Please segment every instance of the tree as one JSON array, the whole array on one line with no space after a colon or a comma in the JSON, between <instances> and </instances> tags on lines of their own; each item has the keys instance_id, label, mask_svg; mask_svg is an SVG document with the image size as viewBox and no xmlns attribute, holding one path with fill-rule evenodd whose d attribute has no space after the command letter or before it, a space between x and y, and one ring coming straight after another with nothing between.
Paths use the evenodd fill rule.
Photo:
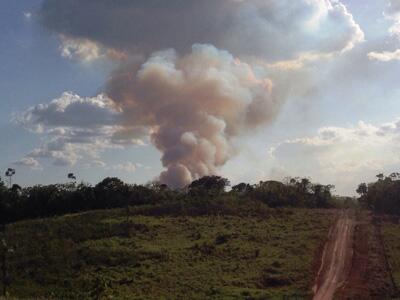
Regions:
<instances>
[{"instance_id":1,"label":"tree","mask_svg":"<svg viewBox=\"0 0 400 300\"><path fill-rule=\"evenodd\" d=\"M17 194L21 194L22 193L22 189L21 186L20 186L17 184L13 184L10 190L12 190L10 191Z\"/></svg>"},{"instance_id":2,"label":"tree","mask_svg":"<svg viewBox=\"0 0 400 300\"><path fill-rule=\"evenodd\" d=\"M279 207L284 206L288 204L288 188L283 183L273 180L268 181L260 181L258 185L256 185L252 194L254 198L266 204L271 207Z\"/></svg>"},{"instance_id":3,"label":"tree","mask_svg":"<svg viewBox=\"0 0 400 300\"><path fill-rule=\"evenodd\" d=\"M359 184L359 185L356 191L359 195L360 193L360 196L365 196L368 192L368 187L366 183L363 183Z\"/></svg>"},{"instance_id":4,"label":"tree","mask_svg":"<svg viewBox=\"0 0 400 300\"><path fill-rule=\"evenodd\" d=\"M122 187L125 185L123 181L118 178L114 177L108 177L102 180L102 181L95 186L95 190L110 191L118 191Z\"/></svg>"},{"instance_id":5,"label":"tree","mask_svg":"<svg viewBox=\"0 0 400 300\"><path fill-rule=\"evenodd\" d=\"M129 188L123 181L118 178L114 177L108 177L99 183L94 187L97 203L101 208L111 208L125 206L129 200Z\"/></svg>"},{"instance_id":6,"label":"tree","mask_svg":"<svg viewBox=\"0 0 400 300\"><path fill-rule=\"evenodd\" d=\"M254 190L253 186L247 183L240 183L232 187L232 192L239 194L246 194Z\"/></svg>"},{"instance_id":7,"label":"tree","mask_svg":"<svg viewBox=\"0 0 400 300\"><path fill-rule=\"evenodd\" d=\"M9 168L8 168L5 174L5 176L9 177L9 185L10 189L12 185L12 176L14 176L16 172L15 169Z\"/></svg>"},{"instance_id":8,"label":"tree","mask_svg":"<svg viewBox=\"0 0 400 300\"><path fill-rule=\"evenodd\" d=\"M188 187L189 191L189 194L194 195L194 194L201 195L207 194L212 195L218 195L224 192L227 186L231 185L230 184L229 180L225 178L218 176L212 175L214 176L205 176L192 182Z\"/></svg>"},{"instance_id":9,"label":"tree","mask_svg":"<svg viewBox=\"0 0 400 300\"><path fill-rule=\"evenodd\" d=\"M68 173L67 178L71 180L71 182L75 183L77 178L76 177L74 174L75 173Z\"/></svg>"},{"instance_id":10,"label":"tree","mask_svg":"<svg viewBox=\"0 0 400 300\"><path fill-rule=\"evenodd\" d=\"M360 194L359 203L365 208L374 210L377 213L400 214L400 178L399 173L393 173L388 176L384 176L384 174L377 174L377 181L367 185L363 183L358 186L357 191Z\"/></svg>"},{"instance_id":11,"label":"tree","mask_svg":"<svg viewBox=\"0 0 400 300\"><path fill-rule=\"evenodd\" d=\"M328 185L314 184L312 188L314 195L315 206L321 208L326 208L329 206L329 202L332 198L331 191L335 187L332 185Z\"/></svg>"},{"instance_id":12,"label":"tree","mask_svg":"<svg viewBox=\"0 0 400 300\"><path fill-rule=\"evenodd\" d=\"M6 222L8 218L7 208L6 204L7 196L7 189L0 176L0 226Z\"/></svg>"}]
</instances>

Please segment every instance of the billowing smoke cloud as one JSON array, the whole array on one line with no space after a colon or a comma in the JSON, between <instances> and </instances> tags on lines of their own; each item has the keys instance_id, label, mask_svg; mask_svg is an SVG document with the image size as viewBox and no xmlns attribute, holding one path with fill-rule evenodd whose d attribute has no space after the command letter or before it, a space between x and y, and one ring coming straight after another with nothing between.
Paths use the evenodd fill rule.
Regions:
<instances>
[{"instance_id":1,"label":"billowing smoke cloud","mask_svg":"<svg viewBox=\"0 0 400 300\"><path fill-rule=\"evenodd\" d=\"M232 0L168 0L45 0L40 15L45 26L63 36L64 43L69 46L64 53L67 57L71 52L71 46L81 55L88 51L91 58L100 51L88 41L93 41L109 49L128 53L150 54L155 51L172 48L181 53L190 51L193 44L211 44L218 48L227 50L235 56L254 56L269 60L292 59L304 52L330 53L352 48L354 44L363 40L364 34L344 5L337 1L323 0ZM72 39L70 43L66 42L67 37ZM83 43L82 47L77 46L79 42Z\"/></svg>"},{"instance_id":2,"label":"billowing smoke cloud","mask_svg":"<svg viewBox=\"0 0 400 300\"><path fill-rule=\"evenodd\" d=\"M269 66L279 67L297 59L308 61L341 53L350 49L364 38L363 33L343 4L338 1L322 0L185 0L85 0L45 0L40 15L43 25L60 35L62 42L62 56L91 61L99 57L111 56L125 59L125 64L112 73L105 92L118 107L128 131L149 132L153 143L162 153L162 163L167 170L160 175L160 180L173 187L180 187L201 176L214 173L234 155L233 138L272 121L284 101L283 92L277 89ZM283 89L288 89L290 83L286 83ZM125 131L121 130L120 135L124 135ZM279 78L286 77L280 73Z\"/></svg>"},{"instance_id":3,"label":"billowing smoke cloud","mask_svg":"<svg viewBox=\"0 0 400 300\"><path fill-rule=\"evenodd\" d=\"M179 58L174 51L166 51L153 54L148 61L144 63L136 75L128 73L115 73L109 85L108 94L120 104L130 125L147 126L152 128L151 138L155 146L163 153L162 163L168 170L161 174L161 180L174 187L188 183L193 179L215 172L217 167L223 165L234 153L230 141L232 137L272 120L280 105L280 101L272 96L272 82L267 78L258 77L251 66L236 59L229 52L218 50L214 46L194 45L191 53Z\"/></svg>"}]
</instances>

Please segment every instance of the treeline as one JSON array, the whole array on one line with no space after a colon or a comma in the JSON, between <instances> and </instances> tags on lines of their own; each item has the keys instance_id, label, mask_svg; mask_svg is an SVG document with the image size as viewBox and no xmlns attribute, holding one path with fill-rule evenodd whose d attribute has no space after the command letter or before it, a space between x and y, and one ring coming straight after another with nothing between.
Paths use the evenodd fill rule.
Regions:
<instances>
[{"instance_id":1,"label":"treeline","mask_svg":"<svg viewBox=\"0 0 400 300\"><path fill-rule=\"evenodd\" d=\"M367 184L362 182L358 187L356 191L360 195L359 199L359 203L366 209L370 209L377 213L391 214L395 214L400 215L400 173L393 173L388 176L381 174L376 175L377 181Z\"/></svg>"},{"instance_id":2,"label":"treeline","mask_svg":"<svg viewBox=\"0 0 400 300\"><path fill-rule=\"evenodd\" d=\"M23 188L16 185L8 189L0 178L0 223L4 224L24 219L40 218L98 209L122 208L135 209L139 212L150 214L190 214L195 215L216 213L220 214L245 210L246 206L259 207L292 207L325 208L332 206L332 185L314 184L305 178L290 178L284 183L276 181L263 181L253 185L242 183L234 186L228 191L230 184L227 179L217 176L207 176L194 181L184 189L174 191L164 184L154 183L143 185L133 185L125 183L117 178L107 178L94 186L83 183L78 184L74 183L45 185L39 185Z\"/></svg>"}]
</instances>

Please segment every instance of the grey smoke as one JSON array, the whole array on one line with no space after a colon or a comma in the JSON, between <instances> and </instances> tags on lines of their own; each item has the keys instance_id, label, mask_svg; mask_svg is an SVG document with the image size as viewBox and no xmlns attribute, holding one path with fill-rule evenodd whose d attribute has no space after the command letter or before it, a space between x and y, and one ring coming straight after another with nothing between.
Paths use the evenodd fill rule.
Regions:
<instances>
[{"instance_id":1,"label":"grey smoke","mask_svg":"<svg viewBox=\"0 0 400 300\"><path fill-rule=\"evenodd\" d=\"M54 32L73 38L88 39L99 43L107 47L130 53L140 53L149 54L155 51L172 48L180 52L189 52L193 44L211 44L218 48L227 50L236 56L254 56L270 60L295 58L299 53L311 51L330 53L340 51L351 46L363 38L362 31L342 4L324 0L168 0L45 0L39 15L44 25Z\"/></svg>"}]
</instances>

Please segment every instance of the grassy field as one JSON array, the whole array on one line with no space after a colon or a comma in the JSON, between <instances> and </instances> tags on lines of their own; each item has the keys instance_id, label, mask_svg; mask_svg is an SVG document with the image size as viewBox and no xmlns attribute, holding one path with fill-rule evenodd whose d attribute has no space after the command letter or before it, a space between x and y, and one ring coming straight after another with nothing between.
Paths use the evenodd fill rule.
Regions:
<instances>
[{"instance_id":1,"label":"grassy field","mask_svg":"<svg viewBox=\"0 0 400 300\"><path fill-rule=\"evenodd\" d=\"M41 220L19 222L8 226L5 234L7 242L14 251L7 255L7 269L10 276L9 296L19 298L75 299L282 299L289 297L309 298L313 277L313 266L316 262L315 257L325 240L334 216L332 211L297 209L274 210L266 217L211 216L191 217L166 217L130 216L128 222L124 210L99 211Z\"/></svg>"},{"instance_id":2,"label":"grassy field","mask_svg":"<svg viewBox=\"0 0 400 300\"><path fill-rule=\"evenodd\" d=\"M382 233L384 241L386 248L387 255L392 272L393 278L397 287L400 288L400 240L399 236L400 232L400 225L397 218L391 218L387 217L389 218L384 219L382 223Z\"/></svg>"}]
</instances>

